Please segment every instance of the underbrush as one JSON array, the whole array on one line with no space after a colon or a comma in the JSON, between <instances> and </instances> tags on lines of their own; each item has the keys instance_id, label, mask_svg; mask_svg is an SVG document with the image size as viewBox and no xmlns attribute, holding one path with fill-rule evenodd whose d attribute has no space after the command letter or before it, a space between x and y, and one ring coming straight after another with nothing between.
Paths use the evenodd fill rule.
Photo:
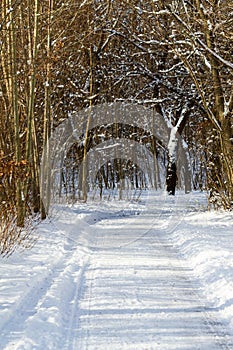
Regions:
<instances>
[{"instance_id":1,"label":"underbrush","mask_svg":"<svg viewBox=\"0 0 233 350\"><path fill-rule=\"evenodd\" d=\"M7 208L0 204L0 213L1 217L0 224L0 255L5 257L9 256L17 249L21 249L30 248L36 239L34 234L36 221L35 222L35 218L30 217L26 219L24 227L17 227L17 217L14 208Z\"/></svg>"}]
</instances>

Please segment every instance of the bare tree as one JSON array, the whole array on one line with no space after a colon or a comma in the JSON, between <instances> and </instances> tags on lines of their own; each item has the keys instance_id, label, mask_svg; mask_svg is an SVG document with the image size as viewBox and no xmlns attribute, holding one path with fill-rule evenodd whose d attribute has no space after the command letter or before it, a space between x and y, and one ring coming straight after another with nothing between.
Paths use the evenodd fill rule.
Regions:
<instances>
[{"instance_id":1,"label":"bare tree","mask_svg":"<svg viewBox=\"0 0 233 350\"><path fill-rule=\"evenodd\" d=\"M214 147L210 151L215 152L215 156L211 158L214 162L215 166L211 167L209 187L214 201L221 199L225 207L232 207L233 191L233 169L232 165L233 149L233 136L232 121L233 105L232 101L233 67L230 50L233 38L228 35L230 28L232 32L232 13L233 9L232 4L224 2L214 1L210 2L197 0L189 3L183 2L174 2L172 6L167 6L166 9L173 22L173 28L175 33L169 40L170 47L183 63L190 75L201 99L201 102L206 115L212 125L213 130L212 134L216 135Z\"/></svg>"}]
</instances>

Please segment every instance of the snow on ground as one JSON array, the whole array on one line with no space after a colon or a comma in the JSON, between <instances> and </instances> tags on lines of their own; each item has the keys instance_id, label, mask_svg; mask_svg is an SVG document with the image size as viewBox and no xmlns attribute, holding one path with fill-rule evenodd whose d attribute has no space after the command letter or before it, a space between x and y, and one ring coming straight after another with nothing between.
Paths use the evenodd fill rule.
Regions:
<instances>
[{"instance_id":1,"label":"snow on ground","mask_svg":"<svg viewBox=\"0 0 233 350\"><path fill-rule=\"evenodd\" d=\"M97 350L120 349L195 350L233 349L233 213L208 211L204 195L198 193L189 195L178 194L175 198L156 193L143 197L142 201L133 203L113 202L91 203L57 209L55 217L40 224L37 234L38 238L32 249L17 252L7 259L1 257L0 266L0 349L10 350L53 349Z\"/></svg>"},{"instance_id":2,"label":"snow on ground","mask_svg":"<svg viewBox=\"0 0 233 350\"><path fill-rule=\"evenodd\" d=\"M205 297L209 300L224 319L229 323L233 330L233 213L225 212L220 213L215 211L208 211L201 213L187 213L183 220L182 224L172 233L171 238L176 247L178 248L181 255L186 258L193 269L194 274L198 277L202 284L202 290Z\"/></svg>"}]
</instances>

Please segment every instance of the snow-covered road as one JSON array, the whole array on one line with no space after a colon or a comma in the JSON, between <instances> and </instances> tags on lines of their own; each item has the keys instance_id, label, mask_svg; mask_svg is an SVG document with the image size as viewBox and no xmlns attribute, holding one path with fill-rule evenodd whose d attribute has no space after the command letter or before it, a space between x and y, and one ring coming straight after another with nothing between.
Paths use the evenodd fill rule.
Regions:
<instances>
[{"instance_id":1,"label":"snow-covered road","mask_svg":"<svg viewBox=\"0 0 233 350\"><path fill-rule=\"evenodd\" d=\"M196 276L189 260L184 257L173 243L168 225L169 214L168 210L160 213L147 209L140 213L135 208L107 211L96 207L88 210L64 209L54 223L43 223L40 228L41 235L33 249L22 253L17 253L6 260L2 260L0 267L1 278L0 283L0 349L11 350L30 350L35 349L50 350L95 350L121 349L160 350L198 350L233 349L233 337L226 324L220 320L218 311L203 294L201 282Z\"/></svg>"}]
</instances>

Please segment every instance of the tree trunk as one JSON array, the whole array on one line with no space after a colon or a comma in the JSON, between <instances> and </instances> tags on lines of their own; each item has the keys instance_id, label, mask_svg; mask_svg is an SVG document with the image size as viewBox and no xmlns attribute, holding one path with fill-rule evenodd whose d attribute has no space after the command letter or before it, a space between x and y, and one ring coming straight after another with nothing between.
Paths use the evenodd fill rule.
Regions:
<instances>
[{"instance_id":1,"label":"tree trunk","mask_svg":"<svg viewBox=\"0 0 233 350\"><path fill-rule=\"evenodd\" d=\"M166 188L168 193L172 195L175 195L175 191L177 183L177 171L178 149L178 145L179 139L185 127L187 121L190 114L190 110L195 102L191 100L186 103L186 104L178 113L177 111L177 116L176 125L172 127L170 135L170 139L168 145L168 161L166 179Z\"/></svg>"},{"instance_id":2,"label":"tree trunk","mask_svg":"<svg viewBox=\"0 0 233 350\"><path fill-rule=\"evenodd\" d=\"M50 89L51 79L51 61L50 63L51 55L51 26L53 7L53 0L49 0L48 4L47 21L47 42L46 49L47 53L46 68L46 78L44 90L44 109L43 132L43 149L47 149L46 154L49 158L49 139L51 131L51 108L50 93L51 87ZM46 190L46 195L45 193L46 200L46 204L41 201L40 205L41 209L41 219L45 219L46 215L46 210L48 210L50 202L50 179L51 178L47 177ZM44 167L48 160L49 159L44 159ZM42 183L44 179L40 179Z\"/></svg>"},{"instance_id":3,"label":"tree trunk","mask_svg":"<svg viewBox=\"0 0 233 350\"><path fill-rule=\"evenodd\" d=\"M14 132L15 159L17 167L20 163L21 159L21 155L20 136L19 138L20 130L19 118L18 103L18 97L17 74L16 51L16 42L15 33L14 18L12 10L10 16L10 50L11 64L12 62L11 69L11 80L12 92L11 90L12 96L12 105L14 124L15 129ZM20 228L24 226L24 221L25 213L23 193L23 184L18 174L16 174L16 197L17 219L17 224ZM11 1L9 1L10 9L12 6Z\"/></svg>"},{"instance_id":4,"label":"tree trunk","mask_svg":"<svg viewBox=\"0 0 233 350\"><path fill-rule=\"evenodd\" d=\"M166 185L167 191L169 195L175 195L176 186L177 182L177 170L176 165L173 161L169 161L167 168L166 181Z\"/></svg>"}]
</instances>

